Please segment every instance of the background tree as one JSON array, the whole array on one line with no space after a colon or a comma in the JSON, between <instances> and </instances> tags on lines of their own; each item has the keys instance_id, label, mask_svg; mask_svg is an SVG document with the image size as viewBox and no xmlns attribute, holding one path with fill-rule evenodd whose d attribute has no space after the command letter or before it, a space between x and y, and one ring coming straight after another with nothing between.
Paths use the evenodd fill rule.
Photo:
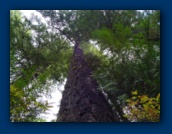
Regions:
<instances>
[{"instance_id":1,"label":"background tree","mask_svg":"<svg viewBox=\"0 0 172 134\"><path fill-rule=\"evenodd\" d=\"M56 33L48 29L46 25L41 22L39 18L33 16L32 20L28 20L21 16L20 12L16 11L11 11L10 14L10 59L11 57L10 64L10 79L11 83L10 92L10 105L11 121L35 121L35 120L41 112L45 112L50 106L47 102L38 102L39 98L44 95L49 96L50 91L51 93L50 87L57 79L60 83L64 78L67 73L69 58L71 51L70 47L67 44L60 36L56 36Z\"/></svg>"},{"instance_id":2,"label":"background tree","mask_svg":"<svg viewBox=\"0 0 172 134\"><path fill-rule=\"evenodd\" d=\"M160 63L160 53L159 49L160 41L159 34L160 36L159 29L160 22L159 19L159 11L152 11L136 12L136 16L132 11L121 11L121 16L125 13L131 13L135 16L130 16L130 19L135 21L125 26L125 19L122 19L121 23L114 24L115 31L110 29L104 28L100 30L93 32L94 39L98 39L98 43L103 51L107 53L107 58L109 62L105 64L99 69L97 71L97 78L102 85L109 97L111 101L121 117L123 119L123 105L125 105L126 99L131 97L131 91L137 89L140 95L146 94L151 97L155 97L160 91ZM152 29L155 33L151 33ZM116 98L113 97L116 96Z\"/></svg>"}]
</instances>

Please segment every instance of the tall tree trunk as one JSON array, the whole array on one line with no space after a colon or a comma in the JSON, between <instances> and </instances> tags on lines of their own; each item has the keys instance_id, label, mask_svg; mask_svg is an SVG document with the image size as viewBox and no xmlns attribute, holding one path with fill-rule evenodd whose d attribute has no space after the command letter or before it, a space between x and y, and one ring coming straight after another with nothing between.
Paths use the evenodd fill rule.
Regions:
<instances>
[{"instance_id":1,"label":"tall tree trunk","mask_svg":"<svg viewBox=\"0 0 172 134\"><path fill-rule=\"evenodd\" d=\"M104 95L98 89L98 85L97 80L93 79L91 70L88 66L86 62L83 57L83 52L80 47L78 42L77 44L76 42L72 59L68 76L64 91L63 92L60 108L57 119L58 122L111 122L118 121L118 120L113 112Z\"/></svg>"}]
</instances>

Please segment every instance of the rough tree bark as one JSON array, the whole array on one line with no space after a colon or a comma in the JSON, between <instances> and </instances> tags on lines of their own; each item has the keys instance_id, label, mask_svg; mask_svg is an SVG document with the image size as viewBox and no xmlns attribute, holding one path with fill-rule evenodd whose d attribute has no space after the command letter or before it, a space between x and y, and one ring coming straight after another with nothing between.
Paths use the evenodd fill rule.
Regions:
<instances>
[{"instance_id":1,"label":"rough tree bark","mask_svg":"<svg viewBox=\"0 0 172 134\"><path fill-rule=\"evenodd\" d=\"M118 121L113 112L104 95L98 89L98 84L96 80L92 78L92 71L91 71L83 57L83 52L79 45L79 43L76 43L75 45L72 59L67 80L65 87L65 90L63 91L61 103L60 108L57 119L57 122L113 122Z\"/></svg>"}]
</instances>

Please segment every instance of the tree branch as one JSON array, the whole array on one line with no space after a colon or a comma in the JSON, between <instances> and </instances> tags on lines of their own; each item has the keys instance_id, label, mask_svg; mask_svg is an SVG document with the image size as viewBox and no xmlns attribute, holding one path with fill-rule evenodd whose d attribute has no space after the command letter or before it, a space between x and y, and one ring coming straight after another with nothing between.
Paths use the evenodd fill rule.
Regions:
<instances>
[{"instance_id":1,"label":"tree branch","mask_svg":"<svg viewBox=\"0 0 172 134\"><path fill-rule=\"evenodd\" d=\"M63 31L59 28L55 27L54 28L56 29L61 33L66 36L66 37L69 41L75 45L75 41L74 43L69 36Z\"/></svg>"}]
</instances>

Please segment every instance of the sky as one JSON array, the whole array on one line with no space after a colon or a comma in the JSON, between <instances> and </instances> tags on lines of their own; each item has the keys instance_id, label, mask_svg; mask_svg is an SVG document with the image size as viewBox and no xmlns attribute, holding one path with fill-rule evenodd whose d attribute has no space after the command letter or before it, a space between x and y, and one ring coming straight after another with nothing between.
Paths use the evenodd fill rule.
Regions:
<instances>
[{"instance_id":1,"label":"sky","mask_svg":"<svg viewBox=\"0 0 172 134\"><path fill-rule=\"evenodd\" d=\"M53 107L48 110L48 114L41 114L40 117L47 120L49 123L52 119L53 120L57 118L57 114L59 109L60 101L62 97L62 95L60 91L63 91L64 89L64 85L65 81L62 85L56 84L52 85L52 89L51 98L48 98L44 96L40 99L44 100L48 100L48 101ZM22 14L23 15L27 17L29 20L33 15L31 14L37 15L40 19L41 17L41 21L45 23L46 23L46 22L40 13L34 10L20 10Z\"/></svg>"},{"instance_id":2,"label":"sky","mask_svg":"<svg viewBox=\"0 0 172 134\"><path fill-rule=\"evenodd\" d=\"M56 84L52 85L53 92L51 94L51 98L47 98L44 96L43 95L42 100L48 100L48 101L52 107L53 108L51 108L46 112L49 114L41 114L40 117L47 120L49 122L52 120L57 119L57 114L59 110L60 101L62 97L62 93L60 91L64 90L64 86L65 82L64 83L60 85L58 84Z\"/></svg>"}]
</instances>

